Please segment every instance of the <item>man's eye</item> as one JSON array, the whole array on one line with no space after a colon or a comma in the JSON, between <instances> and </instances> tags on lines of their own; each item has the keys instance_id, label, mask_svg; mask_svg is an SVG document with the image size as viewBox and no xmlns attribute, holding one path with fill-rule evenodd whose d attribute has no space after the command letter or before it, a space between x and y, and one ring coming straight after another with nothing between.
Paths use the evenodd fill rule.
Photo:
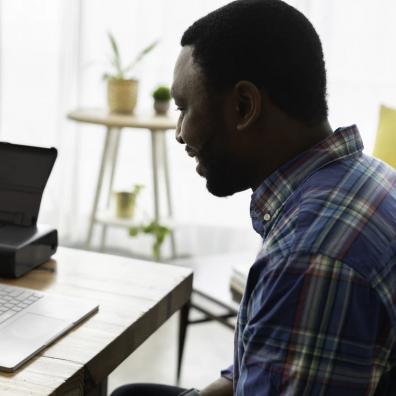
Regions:
<instances>
[{"instance_id":1,"label":"man's eye","mask_svg":"<svg viewBox=\"0 0 396 396\"><path fill-rule=\"evenodd\" d=\"M185 109L186 108L178 106L177 105L176 110L182 112L180 113L184 113Z\"/></svg>"}]
</instances>

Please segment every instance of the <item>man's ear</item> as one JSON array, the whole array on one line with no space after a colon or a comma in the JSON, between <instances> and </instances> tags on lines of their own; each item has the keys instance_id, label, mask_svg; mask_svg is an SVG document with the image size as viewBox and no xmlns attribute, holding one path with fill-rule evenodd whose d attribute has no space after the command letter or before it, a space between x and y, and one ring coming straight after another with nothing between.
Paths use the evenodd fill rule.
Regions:
<instances>
[{"instance_id":1,"label":"man's ear","mask_svg":"<svg viewBox=\"0 0 396 396\"><path fill-rule=\"evenodd\" d=\"M236 129L239 131L243 131L254 123L260 115L262 110L262 98L260 90L253 83L244 80L237 83L234 88L235 97L237 102L237 109L236 107L238 118Z\"/></svg>"}]
</instances>

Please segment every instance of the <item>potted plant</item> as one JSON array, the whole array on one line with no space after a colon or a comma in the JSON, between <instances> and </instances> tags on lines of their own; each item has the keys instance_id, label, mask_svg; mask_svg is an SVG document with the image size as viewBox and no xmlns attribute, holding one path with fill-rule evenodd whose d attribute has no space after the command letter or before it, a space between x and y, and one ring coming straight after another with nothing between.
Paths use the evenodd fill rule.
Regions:
<instances>
[{"instance_id":1,"label":"potted plant","mask_svg":"<svg viewBox=\"0 0 396 396\"><path fill-rule=\"evenodd\" d=\"M137 197L144 186L139 184L133 186L132 191L120 191L115 193L116 203L116 213L117 217L122 218L131 218L133 217L136 204Z\"/></svg>"},{"instance_id":2,"label":"potted plant","mask_svg":"<svg viewBox=\"0 0 396 396\"><path fill-rule=\"evenodd\" d=\"M163 115L166 114L169 109L170 102L171 98L170 90L169 87L162 85L163 86L158 86L154 91L152 95L154 100L154 108L157 114Z\"/></svg>"},{"instance_id":3,"label":"potted plant","mask_svg":"<svg viewBox=\"0 0 396 396\"><path fill-rule=\"evenodd\" d=\"M112 53L110 61L112 69L111 71L104 74L104 79L107 80L107 94L108 104L110 112L119 113L133 113L137 101L138 81L134 78L132 78L131 74L134 68L143 58L147 54L158 44L156 40L142 50L128 66L123 66L119 49L116 41L113 35L108 31L108 37L111 45Z\"/></svg>"},{"instance_id":4,"label":"potted plant","mask_svg":"<svg viewBox=\"0 0 396 396\"><path fill-rule=\"evenodd\" d=\"M154 220L147 224L143 224L135 226L129 228L129 235L133 237L137 236L140 233L148 234L152 234L154 238L152 249L152 255L155 260L160 260L160 253L161 247L167 235L170 235L171 229L160 223Z\"/></svg>"}]
</instances>

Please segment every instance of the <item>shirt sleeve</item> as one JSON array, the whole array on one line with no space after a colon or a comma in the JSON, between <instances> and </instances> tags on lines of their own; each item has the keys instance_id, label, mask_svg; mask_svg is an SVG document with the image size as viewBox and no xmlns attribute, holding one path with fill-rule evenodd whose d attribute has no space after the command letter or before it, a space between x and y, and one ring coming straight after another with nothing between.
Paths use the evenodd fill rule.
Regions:
<instances>
[{"instance_id":1,"label":"shirt sleeve","mask_svg":"<svg viewBox=\"0 0 396 396\"><path fill-rule=\"evenodd\" d=\"M377 293L368 282L343 262L324 256L291 257L272 269L266 268L258 274L254 286L249 293L243 333L239 335L239 342L242 349L236 395L291 396L309 395L346 396L373 394L381 378L389 369L388 359L395 340L388 314Z\"/></svg>"},{"instance_id":2,"label":"shirt sleeve","mask_svg":"<svg viewBox=\"0 0 396 396\"><path fill-rule=\"evenodd\" d=\"M232 365L227 368L221 371L221 377L222 377L232 382L233 380L233 365Z\"/></svg>"}]
</instances>

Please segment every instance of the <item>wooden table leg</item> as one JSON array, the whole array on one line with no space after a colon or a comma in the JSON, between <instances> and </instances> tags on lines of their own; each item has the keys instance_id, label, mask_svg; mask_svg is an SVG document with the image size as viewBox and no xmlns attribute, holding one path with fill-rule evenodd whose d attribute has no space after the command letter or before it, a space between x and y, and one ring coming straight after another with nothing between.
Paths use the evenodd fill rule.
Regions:
<instances>
[{"instance_id":1,"label":"wooden table leg","mask_svg":"<svg viewBox=\"0 0 396 396\"><path fill-rule=\"evenodd\" d=\"M98 386L88 392L87 396L107 396L108 382L107 377L101 384L97 385Z\"/></svg>"},{"instance_id":2,"label":"wooden table leg","mask_svg":"<svg viewBox=\"0 0 396 396\"><path fill-rule=\"evenodd\" d=\"M85 246L88 248L91 242L94 224L95 222L95 218L98 206L104 178L105 170L107 165L107 161L109 154L109 149L111 137L111 128L107 128L105 140L102 154L101 163L96 189L90 219L87 237L86 239Z\"/></svg>"},{"instance_id":3,"label":"wooden table leg","mask_svg":"<svg viewBox=\"0 0 396 396\"><path fill-rule=\"evenodd\" d=\"M153 186L154 216L154 220L158 222L160 219L160 209L159 190L160 186L159 185L159 172L158 149L158 140L160 132L155 130L151 130L151 146L152 162L153 182Z\"/></svg>"},{"instance_id":4,"label":"wooden table leg","mask_svg":"<svg viewBox=\"0 0 396 396\"><path fill-rule=\"evenodd\" d=\"M170 177L168 161L167 147L166 136L166 132L164 131L161 136L162 138L162 156L164 171L165 183L165 187L167 199L168 216L171 220L173 217L173 208ZM176 258L177 254L175 236L174 230L171 230L170 238L171 240L171 256L173 259Z\"/></svg>"},{"instance_id":5,"label":"wooden table leg","mask_svg":"<svg viewBox=\"0 0 396 396\"><path fill-rule=\"evenodd\" d=\"M120 142L121 134L121 128L117 128L113 127L112 130L112 135L109 144L109 157L107 161L110 167L110 176L108 184L106 200L106 210L108 210L110 206L111 199L114 179ZM102 231L100 243L100 250L104 251L106 241L107 229L108 228L106 224L102 224Z\"/></svg>"}]
</instances>

